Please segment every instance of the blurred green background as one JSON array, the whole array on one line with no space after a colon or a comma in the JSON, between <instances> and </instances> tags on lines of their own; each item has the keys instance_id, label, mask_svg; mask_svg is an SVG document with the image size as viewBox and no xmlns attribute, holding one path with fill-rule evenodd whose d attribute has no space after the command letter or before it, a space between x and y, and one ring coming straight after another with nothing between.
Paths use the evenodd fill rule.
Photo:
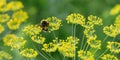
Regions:
<instances>
[{"instance_id":1,"label":"blurred green background","mask_svg":"<svg viewBox=\"0 0 120 60\"><path fill-rule=\"evenodd\" d=\"M114 23L115 17L117 16L111 16L109 13L110 9L114 7L116 4L120 4L120 0L18 0L21 1L24 5L24 9L27 13L28 11L29 18L26 23L21 26L23 26L29 24L40 24L40 20L41 20L48 17L55 16L60 19L62 20L63 26L59 29L61 30L55 31L56 36L61 39L66 39L66 37L71 35L72 34L71 31L71 27L72 25L66 23L66 20L65 20L68 15L72 13L79 13L85 16L86 19L87 17L87 16L91 15L95 15L100 17L103 18L103 25L106 26L104 25L109 25L113 23ZM105 35L102 30L103 26L99 26L97 27L96 28L96 34L98 35L98 39L104 39ZM76 33L77 38L78 36L81 40L83 35L83 30L81 26L77 26L76 31L77 35ZM52 40L54 38L52 33L44 33L43 31L43 35L47 37L47 42L52 41ZM11 53L17 56L13 59L17 60L21 60L22 58L18 55L13 53L18 53L14 51L14 52ZM41 60L39 59L45 60L40 57L36 57L38 58L35 60ZM107 39L111 40L113 39L109 38ZM56 54L54 52L53 54L55 54L54 56L54 58ZM58 60L60 60L58 54ZM30 46L31 46L29 42L28 44ZM4 50L7 50L8 46L7 48ZM15 33L14 31L13 33ZM18 32L17 34L19 34ZM52 39L51 37L52 37L53 37ZM57 51L56 53L58 53Z\"/></svg>"}]
</instances>

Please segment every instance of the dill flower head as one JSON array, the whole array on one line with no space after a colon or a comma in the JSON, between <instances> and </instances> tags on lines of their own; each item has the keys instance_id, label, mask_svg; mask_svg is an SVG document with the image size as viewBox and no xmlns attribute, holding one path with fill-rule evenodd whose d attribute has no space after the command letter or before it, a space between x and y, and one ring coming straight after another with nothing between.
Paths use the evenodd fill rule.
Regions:
<instances>
[{"instance_id":1,"label":"dill flower head","mask_svg":"<svg viewBox=\"0 0 120 60\"><path fill-rule=\"evenodd\" d=\"M109 25L111 26L106 26L103 28L103 32L107 35L112 37L116 37L117 34L118 36L118 32L115 26L113 25Z\"/></svg>"},{"instance_id":2,"label":"dill flower head","mask_svg":"<svg viewBox=\"0 0 120 60\"><path fill-rule=\"evenodd\" d=\"M86 38L91 39L96 39L97 37L98 36L94 34L95 30L90 28L91 29L85 29L84 32L85 36L86 34Z\"/></svg>"},{"instance_id":3,"label":"dill flower head","mask_svg":"<svg viewBox=\"0 0 120 60\"><path fill-rule=\"evenodd\" d=\"M7 14L0 14L0 23L2 23L7 22L10 18L11 17Z\"/></svg>"},{"instance_id":4,"label":"dill flower head","mask_svg":"<svg viewBox=\"0 0 120 60\"><path fill-rule=\"evenodd\" d=\"M61 41L59 47L58 46L58 51L62 54L64 55L62 56L70 57L74 57L74 52L77 47L76 44L78 44L79 39L77 38L72 37L74 36L71 36L67 37L68 38L64 41Z\"/></svg>"},{"instance_id":5,"label":"dill flower head","mask_svg":"<svg viewBox=\"0 0 120 60\"><path fill-rule=\"evenodd\" d=\"M110 15L115 15L119 13L120 11L120 4L118 4L114 6L110 11Z\"/></svg>"},{"instance_id":6,"label":"dill flower head","mask_svg":"<svg viewBox=\"0 0 120 60\"><path fill-rule=\"evenodd\" d=\"M12 34L7 34L3 39L3 41L6 46L10 46L14 44L13 43L17 41L18 39L16 35Z\"/></svg>"},{"instance_id":7,"label":"dill flower head","mask_svg":"<svg viewBox=\"0 0 120 60\"><path fill-rule=\"evenodd\" d=\"M100 49L101 47L101 41L99 40L92 39L88 39L87 42L89 46L90 44L90 47Z\"/></svg>"},{"instance_id":8,"label":"dill flower head","mask_svg":"<svg viewBox=\"0 0 120 60\"><path fill-rule=\"evenodd\" d=\"M93 29L94 28L94 24L92 22L88 21L85 23L86 24L82 26L86 29Z\"/></svg>"},{"instance_id":9,"label":"dill flower head","mask_svg":"<svg viewBox=\"0 0 120 60\"><path fill-rule=\"evenodd\" d=\"M0 34L4 31L4 27L0 24Z\"/></svg>"},{"instance_id":10,"label":"dill flower head","mask_svg":"<svg viewBox=\"0 0 120 60\"><path fill-rule=\"evenodd\" d=\"M20 20L20 22L25 22L26 21L28 17L27 13L21 10L14 12L13 16L11 17L14 19Z\"/></svg>"},{"instance_id":11,"label":"dill flower head","mask_svg":"<svg viewBox=\"0 0 120 60\"><path fill-rule=\"evenodd\" d=\"M55 52L57 49L59 44L58 39L58 38L53 39L55 40L51 40L53 41L48 44L44 43L43 46L42 50L46 52Z\"/></svg>"},{"instance_id":12,"label":"dill flower head","mask_svg":"<svg viewBox=\"0 0 120 60\"><path fill-rule=\"evenodd\" d=\"M12 58L12 56L8 53L4 51L0 51L0 60L4 60L2 59L4 58L8 60L11 60Z\"/></svg>"},{"instance_id":13,"label":"dill flower head","mask_svg":"<svg viewBox=\"0 0 120 60\"><path fill-rule=\"evenodd\" d=\"M27 25L29 26L25 26L22 31L26 34L30 36L39 34L42 30L38 25Z\"/></svg>"},{"instance_id":14,"label":"dill flower head","mask_svg":"<svg viewBox=\"0 0 120 60\"><path fill-rule=\"evenodd\" d=\"M93 55L90 51L85 51L81 50L79 51L78 52L78 57L83 60L94 60L94 56Z\"/></svg>"},{"instance_id":15,"label":"dill flower head","mask_svg":"<svg viewBox=\"0 0 120 60\"><path fill-rule=\"evenodd\" d=\"M7 22L8 28L12 30L16 30L17 29L20 27L21 22L15 19L13 20L11 20Z\"/></svg>"},{"instance_id":16,"label":"dill flower head","mask_svg":"<svg viewBox=\"0 0 120 60\"><path fill-rule=\"evenodd\" d=\"M40 35L34 35L32 36L31 37L32 41L33 41L39 44L43 44L45 42L45 38Z\"/></svg>"},{"instance_id":17,"label":"dill flower head","mask_svg":"<svg viewBox=\"0 0 120 60\"><path fill-rule=\"evenodd\" d=\"M24 57L29 58L35 58L38 54L38 52L33 49L29 48L27 48L23 50L19 53Z\"/></svg>"},{"instance_id":18,"label":"dill flower head","mask_svg":"<svg viewBox=\"0 0 120 60\"><path fill-rule=\"evenodd\" d=\"M4 6L5 4L6 6L6 0L0 0L0 7Z\"/></svg>"},{"instance_id":19,"label":"dill flower head","mask_svg":"<svg viewBox=\"0 0 120 60\"><path fill-rule=\"evenodd\" d=\"M68 15L66 19L67 21L67 23L78 24L83 25L81 26L85 25L85 19L83 15L76 13Z\"/></svg>"},{"instance_id":20,"label":"dill flower head","mask_svg":"<svg viewBox=\"0 0 120 60\"><path fill-rule=\"evenodd\" d=\"M18 10L24 7L22 3L23 2L17 1L12 1L7 4L7 8L14 11L17 10Z\"/></svg>"},{"instance_id":21,"label":"dill flower head","mask_svg":"<svg viewBox=\"0 0 120 60\"><path fill-rule=\"evenodd\" d=\"M118 58L113 55L109 54L106 54L102 57L100 58L103 60L118 60Z\"/></svg>"},{"instance_id":22,"label":"dill flower head","mask_svg":"<svg viewBox=\"0 0 120 60\"><path fill-rule=\"evenodd\" d=\"M102 25L102 18L100 18L96 16L90 15L89 17L88 15L88 20L94 24L97 25Z\"/></svg>"},{"instance_id":23,"label":"dill flower head","mask_svg":"<svg viewBox=\"0 0 120 60\"><path fill-rule=\"evenodd\" d=\"M26 40L22 37L17 37L19 38L15 41L13 43L11 46L11 48L18 49L22 48L22 46L23 48L26 42Z\"/></svg>"},{"instance_id":24,"label":"dill flower head","mask_svg":"<svg viewBox=\"0 0 120 60\"><path fill-rule=\"evenodd\" d=\"M109 51L116 53L120 53L120 43L118 42L106 42L108 43L107 48L111 50Z\"/></svg>"},{"instance_id":25,"label":"dill flower head","mask_svg":"<svg viewBox=\"0 0 120 60\"><path fill-rule=\"evenodd\" d=\"M55 17L48 17L46 20L49 24L48 28L49 32L56 30L58 30L60 28L61 24L61 20ZM43 19L41 22L44 21Z\"/></svg>"}]
</instances>

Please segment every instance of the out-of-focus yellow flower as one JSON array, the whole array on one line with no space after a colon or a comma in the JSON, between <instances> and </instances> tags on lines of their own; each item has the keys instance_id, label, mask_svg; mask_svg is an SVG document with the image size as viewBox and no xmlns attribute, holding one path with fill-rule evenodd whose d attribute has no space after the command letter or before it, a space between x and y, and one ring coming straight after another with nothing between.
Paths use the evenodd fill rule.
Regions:
<instances>
[{"instance_id":1,"label":"out-of-focus yellow flower","mask_svg":"<svg viewBox=\"0 0 120 60\"><path fill-rule=\"evenodd\" d=\"M26 34L30 36L40 34L40 32L43 30L39 27L41 26L35 25L28 25L27 27L26 25L22 31Z\"/></svg>"},{"instance_id":2,"label":"out-of-focus yellow flower","mask_svg":"<svg viewBox=\"0 0 120 60\"><path fill-rule=\"evenodd\" d=\"M83 60L94 60L94 56L93 55L90 51L85 51L81 50L79 51L78 52L78 57Z\"/></svg>"},{"instance_id":3,"label":"out-of-focus yellow flower","mask_svg":"<svg viewBox=\"0 0 120 60\"><path fill-rule=\"evenodd\" d=\"M62 54L64 55L62 56L70 57L74 57L74 51L76 50L77 46L76 46L78 43L79 39L77 38L72 37L74 36L71 36L67 37L68 38L64 41L61 41L59 47L58 46L58 51Z\"/></svg>"},{"instance_id":4,"label":"out-of-focus yellow flower","mask_svg":"<svg viewBox=\"0 0 120 60\"><path fill-rule=\"evenodd\" d=\"M6 0L0 0L0 7L4 6L5 4L6 6Z\"/></svg>"},{"instance_id":5,"label":"out-of-focus yellow flower","mask_svg":"<svg viewBox=\"0 0 120 60\"><path fill-rule=\"evenodd\" d=\"M88 15L88 20L94 24L97 25L102 25L102 18L100 18L96 16L90 15L89 17Z\"/></svg>"},{"instance_id":6,"label":"out-of-focus yellow flower","mask_svg":"<svg viewBox=\"0 0 120 60\"><path fill-rule=\"evenodd\" d=\"M18 10L24 7L22 3L23 2L17 1L12 1L7 4L7 8L14 11L17 10Z\"/></svg>"},{"instance_id":7,"label":"out-of-focus yellow flower","mask_svg":"<svg viewBox=\"0 0 120 60\"><path fill-rule=\"evenodd\" d=\"M11 17L7 14L0 14L0 23L2 23L7 22L10 18Z\"/></svg>"},{"instance_id":8,"label":"out-of-focus yellow flower","mask_svg":"<svg viewBox=\"0 0 120 60\"><path fill-rule=\"evenodd\" d=\"M118 4L114 6L110 11L110 15L115 15L119 13L120 11L120 4Z\"/></svg>"},{"instance_id":9,"label":"out-of-focus yellow flower","mask_svg":"<svg viewBox=\"0 0 120 60\"><path fill-rule=\"evenodd\" d=\"M12 58L12 56L6 52L4 51L0 51L0 60L4 60L4 58L8 60L11 60Z\"/></svg>"},{"instance_id":10,"label":"out-of-focus yellow flower","mask_svg":"<svg viewBox=\"0 0 120 60\"><path fill-rule=\"evenodd\" d=\"M4 27L0 24L0 34L4 31Z\"/></svg>"},{"instance_id":11,"label":"out-of-focus yellow flower","mask_svg":"<svg viewBox=\"0 0 120 60\"><path fill-rule=\"evenodd\" d=\"M4 44L8 46L14 45L12 44L18 40L18 39L16 35L12 34L7 34L3 39Z\"/></svg>"},{"instance_id":12,"label":"out-of-focus yellow flower","mask_svg":"<svg viewBox=\"0 0 120 60\"><path fill-rule=\"evenodd\" d=\"M60 28L61 24L61 20L55 17L47 17L49 18L45 19L49 24L48 28L49 32L56 30L58 30ZM43 21L42 19L41 23Z\"/></svg>"},{"instance_id":13,"label":"out-of-focus yellow flower","mask_svg":"<svg viewBox=\"0 0 120 60\"><path fill-rule=\"evenodd\" d=\"M87 42L90 46L90 47L100 49L101 47L101 41L99 40L92 39L88 39Z\"/></svg>"},{"instance_id":14,"label":"out-of-focus yellow flower","mask_svg":"<svg viewBox=\"0 0 120 60\"><path fill-rule=\"evenodd\" d=\"M34 35L32 36L31 37L32 41L33 41L39 44L43 44L45 42L45 38L40 35Z\"/></svg>"},{"instance_id":15,"label":"out-of-focus yellow flower","mask_svg":"<svg viewBox=\"0 0 120 60\"><path fill-rule=\"evenodd\" d=\"M9 29L14 30L18 29L20 26L21 22L15 19L13 20L11 20L8 22L7 23Z\"/></svg>"},{"instance_id":16,"label":"out-of-focus yellow flower","mask_svg":"<svg viewBox=\"0 0 120 60\"><path fill-rule=\"evenodd\" d=\"M25 22L26 21L28 17L27 13L21 10L20 11L14 12L13 16L11 17L14 19L20 20L20 22Z\"/></svg>"},{"instance_id":17,"label":"out-of-focus yellow flower","mask_svg":"<svg viewBox=\"0 0 120 60\"><path fill-rule=\"evenodd\" d=\"M7 5L3 5L5 6L0 7L0 12L5 12L9 11L9 8L7 8Z\"/></svg>"},{"instance_id":18,"label":"out-of-focus yellow flower","mask_svg":"<svg viewBox=\"0 0 120 60\"><path fill-rule=\"evenodd\" d=\"M68 15L66 19L67 21L67 23L78 24L83 25L81 26L85 25L85 19L83 15L76 13Z\"/></svg>"},{"instance_id":19,"label":"out-of-focus yellow flower","mask_svg":"<svg viewBox=\"0 0 120 60\"><path fill-rule=\"evenodd\" d=\"M111 26L106 26L103 28L103 32L107 35L113 37L117 37L115 36L119 34L116 27L113 25L109 25Z\"/></svg>"},{"instance_id":20,"label":"out-of-focus yellow flower","mask_svg":"<svg viewBox=\"0 0 120 60\"><path fill-rule=\"evenodd\" d=\"M102 57L100 58L103 60L118 60L118 58L113 55L109 54L106 54Z\"/></svg>"},{"instance_id":21,"label":"out-of-focus yellow flower","mask_svg":"<svg viewBox=\"0 0 120 60\"><path fill-rule=\"evenodd\" d=\"M120 15L118 15L115 20L114 25L115 25L117 30L119 33L120 35Z\"/></svg>"},{"instance_id":22,"label":"out-of-focus yellow flower","mask_svg":"<svg viewBox=\"0 0 120 60\"><path fill-rule=\"evenodd\" d=\"M19 38L15 41L13 43L11 46L11 48L15 49L19 49L23 47L24 47L24 46L26 42L26 40L22 37L17 37Z\"/></svg>"},{"instance_id":23,"label":"out-of-focus yellow flower","mask_svg":"<svg viewBox=\"0 0 120 60\"><path fill-rule=\"evenodd\" d=\"M24 57L29 58L35 58L38 54L38 52L33 49L29 48L27 48L23 50L19 53Z\"/></svg>"},{"instance_id":24,"label":"out-of-focus yellow flower","mask_svg":"<svg viewBox=\"0 0 120 60\"><path fill-rule=\"evenodd\" d=\"M120 53L120 43L118 42L106 42L108 43L107 48L111 50L109 51L116 53Z\"/></svg>"}]
</instances>

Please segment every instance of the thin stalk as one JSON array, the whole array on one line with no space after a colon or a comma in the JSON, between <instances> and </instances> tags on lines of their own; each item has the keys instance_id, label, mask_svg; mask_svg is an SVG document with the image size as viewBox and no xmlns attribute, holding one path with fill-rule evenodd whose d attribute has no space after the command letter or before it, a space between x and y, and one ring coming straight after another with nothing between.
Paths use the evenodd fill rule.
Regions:
<instances>
[{"instance_id":1,"label":"thin stalk","mask_svg":"<svg viewBox=\"0 0 120 60\"><path fill-rule=\"evenodd\" d=\"M81 46L80 50L82 50L84 39L85 35L83 35L83 37L81 41L82 43L81 42Z\"/></svg>"},{"instance_id":2,"label":"thin stalk","mask_svg":"<svg viewBox=\"0 0 120 60\"><path fill-rule=\"evenodd\" d=\"M74 50L75 48L74 55L74 60L76 60L76 42L74 42ZM74 26L74 39L75 41L76 33L76 23Z\"/></svg>"}]
</instances>

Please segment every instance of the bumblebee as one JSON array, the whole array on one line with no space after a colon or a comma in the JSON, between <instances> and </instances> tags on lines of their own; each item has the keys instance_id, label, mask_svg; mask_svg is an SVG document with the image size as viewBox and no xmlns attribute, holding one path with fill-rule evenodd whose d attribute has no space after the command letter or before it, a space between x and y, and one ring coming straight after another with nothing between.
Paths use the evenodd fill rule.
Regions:
<instances>
[{"instance_id":1,"label":"bumblebee","mask_svg":"<svg viewBox=\"0 0 120 60\"><path fill-rule=\"evenodd\" d=\"M41 27L43 31L48 31L49 23L47 21L43 20L40 24L40 28Z\"/></svg>"}]
</instances>

